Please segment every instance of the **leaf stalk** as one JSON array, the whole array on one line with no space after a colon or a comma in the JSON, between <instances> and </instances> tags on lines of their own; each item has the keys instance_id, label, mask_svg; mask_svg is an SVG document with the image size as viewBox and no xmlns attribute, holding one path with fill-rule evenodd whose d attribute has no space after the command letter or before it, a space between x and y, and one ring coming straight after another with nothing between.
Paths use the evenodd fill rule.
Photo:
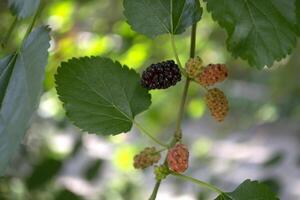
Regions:
<instances>
[{"instance_id":1,"label":"leaf stalk","mask_svg":"<svg viewBox=\"0 0 300 200\"><path fill-rule=\"evenodd\" d=\"M208 188L209 189L219 194L224 194L225 192L220 189L216 187L215 186L203 181L196 179L192 177L177 173L173 172L171 172L171 176L172 175L179 178L192 182L202 187Z\"/></svg>"},{"instance_id":2,"label":"leaf stalk","mask_svg":"<svg viewBox=\"0 0 300 200\"><path fill-rule=\"evenodd\" d=\"M169 148L169 145L165 144L161 142L156 138L149 133L144 127L135 121L133 121L133 123L140 131L140 132L145 134L150 139L155 143L163 147L168 148Z\"/></svg>"}]
</instances>

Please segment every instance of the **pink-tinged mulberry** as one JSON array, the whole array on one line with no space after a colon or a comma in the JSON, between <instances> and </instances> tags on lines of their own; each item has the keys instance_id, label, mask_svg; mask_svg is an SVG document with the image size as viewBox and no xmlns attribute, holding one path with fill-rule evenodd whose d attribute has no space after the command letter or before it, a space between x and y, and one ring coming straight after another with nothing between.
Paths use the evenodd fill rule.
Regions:
<instances>
[{"instance_id":1,"label":"pink-tinged mulberry","mask_svg":"<svg viewBox=\"0 0 300 200\"><path fill-rule=\"evenodd\" d=\"M203 68L202 72L195 78L196 82L204 86L210 86L223 81L228 77L228 72L227 68L225 64L209 64L207 67Z\"/></svg>"},{"instance_id":2,"label":"pink-tinged mulberry","mask_svg":"<svg viewBox=\"0 0 300 200\"><path fill-rule=\"evenodd\" d=\"M175 172L180 173L184 172L188 167L189 153L188 149L185 145L181 144L176 144L174 147L169 150L167 157L167 161L169 169Z\"/></svg>"}]
</instances>

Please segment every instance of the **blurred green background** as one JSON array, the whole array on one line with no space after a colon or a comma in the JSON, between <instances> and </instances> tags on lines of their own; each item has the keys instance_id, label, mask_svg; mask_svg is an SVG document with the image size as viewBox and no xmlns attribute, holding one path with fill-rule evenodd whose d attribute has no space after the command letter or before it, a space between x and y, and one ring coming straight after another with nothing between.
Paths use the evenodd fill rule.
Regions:
<instances>
[{"instance_id":1,"label":"blurred green background","mask_svg":"<svg viewBox=\"0 0 300 200\"><path fill-rule=\"evenodd\" d=\"M64 111L56 95L54 79L54 75L60 63L73 57L97 55L110 57L140 72L150 64L173 58L168 35L151 40L132 31L123 16L122 0L48 0L37 24L47 24L52 28L50 55L44 85L44 90L38 111L16 157L12 162L8 171L8 176L0 179L0 200L74 200L78 199L99 200L134 200L147 199L155 182L152 170L137 171L132 168L132 157L146 146L153 145L134 128L130 133L105 138L91 134L83 134L66 119ZM250 67L245 61L233 58L226 49L226 33L213 21L208 13L204 12L203 18L199 24L197 35L197 55L201 56L205 64L214 63L227 63L230 73L230 79L220 86L226 93L230 102L230 115L222 124L214 122L207 110L203 98L203 90L195 84L191 86L183 128L186 143L191 147L191 166L187 173L203 180L211 182L226 190L230 190L247 178L258 179L266 183L285 200L300 199L300 153L299 149L300 129L300 66L300 48L299 44L292 55L281 61L274 64L273 68L260 71ZM165 91L153 91L151 109L138 117L138 121L159 138L166 141L171 137L183 86L183 82ZM215 195L206 190L171 177L162 184L157 200L198 200L212 199ZM13 34L6 47L0 51L0 58L18 48L31 18L18 22L18 28ZM0 0L0 40L4 37L14 19L8 9L6 0ZM184 34L176 37L176 43L182 62L188 60L189 50L189 30Z\"/></svg>"}]
</instances>

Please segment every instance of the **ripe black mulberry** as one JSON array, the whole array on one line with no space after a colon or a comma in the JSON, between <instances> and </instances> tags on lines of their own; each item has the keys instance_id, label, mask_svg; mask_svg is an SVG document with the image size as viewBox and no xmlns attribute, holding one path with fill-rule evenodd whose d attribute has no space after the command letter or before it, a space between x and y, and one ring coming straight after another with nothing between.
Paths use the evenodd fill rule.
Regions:
<instances>
[{"instance_id":1,"label":"ripe black mulberry","mask_svg":"<svg viewBox=\"0 0 300 200\"><path fill-rule=\"evenodd\" d=\"M170 60L159 63L150 65L147 69L143 72L141 80L141 85L146 88L150 90L151 89L165 89L175 85L181 80L181 74L180 70L178 66L174 61Z\"/></svg>"}]
</instances>

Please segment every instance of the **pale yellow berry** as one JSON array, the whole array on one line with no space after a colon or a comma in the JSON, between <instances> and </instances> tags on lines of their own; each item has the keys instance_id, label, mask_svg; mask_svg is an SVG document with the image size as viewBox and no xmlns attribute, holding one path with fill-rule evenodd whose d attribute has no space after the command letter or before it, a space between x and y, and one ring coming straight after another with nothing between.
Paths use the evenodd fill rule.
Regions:
<instances>
[{"instance_id":1,"label":"pale yellow berry","mask_svg":"<svg viewBox=\"0 0 300 200\"><path fill-rule=\"evenodd\" d=\"M202 59L201 61L200 57L195 57L197 58L190 58L186 64L186 72L189 77L193 79L197 77L201 72L202 70Z\"/></svg>"},{"instance_id":2,"label":"pale yellow berry","mask_svg":"<svg viewBox=\"0 0 300 200\"><path fill-rule=\"evenodd\" d=\"M225 95L221 90L217 88L209 89L205 97L206 102L211 114L216 120L220 122L224 120L229 110L228 100L227 99Z\"/></svg>"}]
</instances>

